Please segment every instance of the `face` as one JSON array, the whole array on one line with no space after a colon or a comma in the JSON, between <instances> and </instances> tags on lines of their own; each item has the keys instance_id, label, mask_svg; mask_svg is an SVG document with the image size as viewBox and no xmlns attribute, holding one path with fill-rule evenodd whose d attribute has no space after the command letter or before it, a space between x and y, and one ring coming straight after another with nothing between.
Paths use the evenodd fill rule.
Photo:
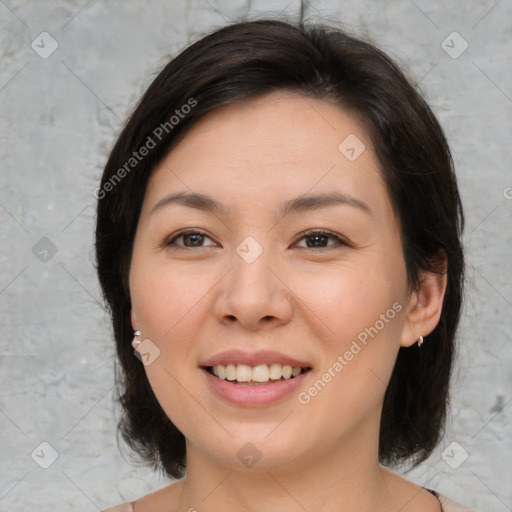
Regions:
<instances>
[{"instance_id":1,"label":"face","mask_svg":"<svg viewBox=\"0 0 512 512\"><path fill-rule=\"evenodd\" d=\"M149 181L137 229L129 277L134 330L140 329L148 365L144 367L151 385L166 414L187 438L187 450L223 464L241 467L248 464L246 455L259 457L260 468L311 463L319 454L377 445L381 405L399 347L416 341L406 326L411 305L399 228L368 136L357 121L334 105L282 91L219 109L198 121L153 173Z\"/></svg>"}]
</instances>

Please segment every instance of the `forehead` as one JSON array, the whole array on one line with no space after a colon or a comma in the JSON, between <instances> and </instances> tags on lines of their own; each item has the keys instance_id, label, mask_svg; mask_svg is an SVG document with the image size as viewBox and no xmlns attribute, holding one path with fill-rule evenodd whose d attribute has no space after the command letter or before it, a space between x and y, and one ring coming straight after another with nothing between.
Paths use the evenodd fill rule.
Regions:
<instances>
[{"instance_id":1,"label":"forehead","mask_svg":"<svg viewBox=\"0 0 512 512\"><path fill-rule=\"evenodd\" d=\"M248 207L254 203L282 202L282 197L336 190L359 197L366 202L371 202L383 211L388 209L389 201L370 139L356 118L331 103L290 92L279 91L219 108L197 121L154 171L149 183L147 193L148 202L154 204L164 195L172 191L208 193L215 196L224 203Z\"/></svg>"}]
</instances>

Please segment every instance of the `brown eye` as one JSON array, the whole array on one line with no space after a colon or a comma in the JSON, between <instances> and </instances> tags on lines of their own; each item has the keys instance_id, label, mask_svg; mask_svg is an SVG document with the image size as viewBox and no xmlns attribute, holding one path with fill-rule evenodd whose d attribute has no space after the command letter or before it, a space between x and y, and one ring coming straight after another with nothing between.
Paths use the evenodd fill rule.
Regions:
<instances>
[{"instance_id":1,"label":"brown eye","mask_svg":"<svg viewBox=\"0 0 512 512\"><path fill-rule=\"evenodd\" d=\"M176 246L186 248L203 247L211 245L215 245L215 243L211 244L204 244L205 240L209 240L212 241L210 237L203 233L199 231L195 230L188 230L186 231L182 231L180 232L169 240L165 242L165 246ZM177 240L182 240L184 243L176 243Z\"/></svg>"},{"instance_id":2,"label":"brown eye","mask_svg":"<svg viewBox=\"0 0 512 512\"><path fill-rule=\"evenodd\" d=\"M350 245L347 242L337 235L328 231L320 230L312 230L302 234L301 240L306 240L306 244L305 248L311 249L312 248L318 248L322 249L334 247L339 246L346 246ZM334 240L334 243L329 243L329 239Z\"/></svg>"}]
</instances>

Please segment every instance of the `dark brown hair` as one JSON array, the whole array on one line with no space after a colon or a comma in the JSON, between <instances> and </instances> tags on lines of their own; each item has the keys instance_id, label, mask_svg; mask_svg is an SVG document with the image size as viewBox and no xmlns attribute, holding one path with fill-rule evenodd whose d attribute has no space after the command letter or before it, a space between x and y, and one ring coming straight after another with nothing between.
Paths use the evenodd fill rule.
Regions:
<instances>
[{"instance_id":1,"label":"dark brown hair","mask_svg":"<svg viewBox=\"0 0 512 512\"><path fill-rule=\"evenodd\" d=\"M379 457L382 464L393 465L410 460L416 465L427 458L440 440L444 430L454 349L454 338L461 310L464 264L461 240L464 218L451 156L444 133L431 110L398 66L384 53L371 44L349 35L335 27L264 19L233 24L215 31L191 45L168 63L147 89L122 131L108 159L97 194L96 255L99 280L111 314L120 367L117 373L119 397L123 412L118 429L126 442L144 460L174 477L181 477L186 466L185 438L164 413L147 380L143 366L133 353L128 278L133 241L148 180L153 169L196 121L217 108L277 90L293 91L308 97L328 101L359 116L371 138L396 215L400 222L403 248L410 289L418 286L422 271L441 272L439 255L446 255L448 280L440 322L421 347L401 348L385 396L380 429ZM142 159L140 148L149 146L149 138L155 143Z\"/></svg>"}]
</instances>

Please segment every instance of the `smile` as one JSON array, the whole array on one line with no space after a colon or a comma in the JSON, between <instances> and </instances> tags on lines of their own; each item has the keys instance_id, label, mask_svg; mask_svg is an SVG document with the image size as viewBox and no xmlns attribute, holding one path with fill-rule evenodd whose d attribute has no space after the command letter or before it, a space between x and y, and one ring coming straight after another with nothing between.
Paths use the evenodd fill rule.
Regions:
<instances>
[{"instance_id":1,"label":"smile","mask_svg":"<svg viewBox=\"0 0 512 512\"><path fill-rule=\"evenodd\" d=\"M208 389L218 398L233 405L244 408L264 407L279 403L286 399L290 399L296 396L297 392L305 385L305 381L312 373L311 368L300 368L300 373L295 376L291 375L287 378L281 375L279 379L268 379L264 382L258 382L251 379L247 381L229 380L226 378L221 378L215 375L212 367L202 367L202 372L205 377L205 383ZM287 375L290 371L285 369L284 371ZM256 367L248 367L252 371ZM271 372L270 371L271 364L267 372Z\"/></svg>"},{"instance_id":2,"label":"smile","mask_svg":"<svg viewBox=\"0 0 512 512\"><path fill-rule=\"evenodd\" d=\"M249 352L236 349L222 352L201 361L199 367L205 379L204 384L215 397L238 407L260 407L272 405L295 395L297 391L313 373L313 363L305 359L299 359L290 355L274 351L263 351Z\"/></svg>"},{"instance_id":3,"label":"smile","mask_svg":"<svg viewBox=\"0 0 512 512\"><path fill-rule=\"evenodd\" d=\"M279 363L265 364L261 364L254 366L243 364L235 364L232 363L225 365L220 364L206 368L207 371L220 379L230 381L234 383L246 385L264 385L275 381L292 379L310 370L310 367L304 367L287 365L283 365Z\"/></svg>"}]
</instances>

